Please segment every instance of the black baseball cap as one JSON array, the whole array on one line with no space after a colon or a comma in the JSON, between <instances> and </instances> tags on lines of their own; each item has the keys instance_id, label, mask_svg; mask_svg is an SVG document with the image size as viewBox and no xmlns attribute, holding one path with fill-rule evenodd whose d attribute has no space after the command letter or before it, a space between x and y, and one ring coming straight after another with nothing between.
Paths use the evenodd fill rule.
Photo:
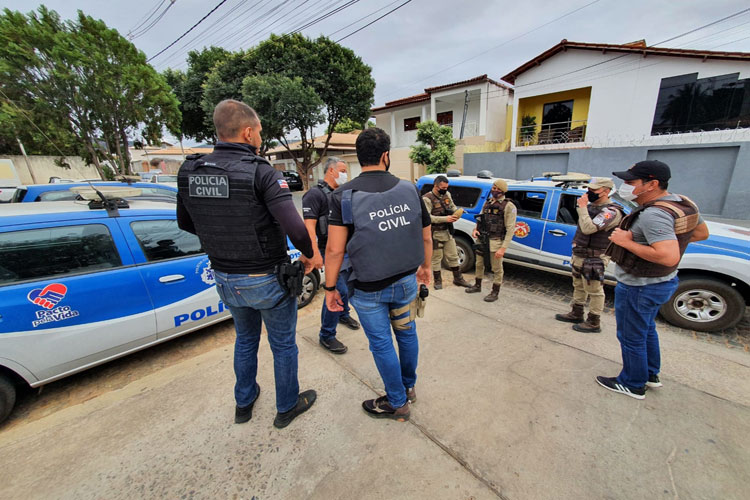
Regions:
<instances>
[{"instance_id":1,"label":"black baseball cap","mask_svg":"<svg viewBox=\"0 0 750 500\"><path fill-rule=\"evenodd\" d=\"M626 171L612 172L614 176L626 181L638 179L642 179L645 181L657 180L667 182L671 177L671 171L669 165L657 160L645 160L635 164Z\"/></svg>"}]
</instances>

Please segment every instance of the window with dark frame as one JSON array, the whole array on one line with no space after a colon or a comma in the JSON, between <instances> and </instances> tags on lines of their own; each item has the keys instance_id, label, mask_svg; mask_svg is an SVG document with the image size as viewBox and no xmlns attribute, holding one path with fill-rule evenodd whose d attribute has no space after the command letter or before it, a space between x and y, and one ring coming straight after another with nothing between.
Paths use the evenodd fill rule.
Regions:
<instances>
[{"instance_id":1,"label":"window with dark frame","mask_svg":"<svg viewBox=\"0 0 750 500\"><path fill-rule=\"evenodd\" d=\"M420 117L415 117L413 118L408 118L404 119L404 131L408 131L417 130L417 126L420 122Z\"/></svg>"},{"instance_id":2,"label":"window with dark frame","mask_svg":"<svg viewBox=\"0 0 750 500\"><path fill-rule=\"evenodd\" d=\"M437 123L442 126L448 126L452 127L453 123L453 113L454 112L450 111L443 112L437 113Z\"/></svg>"},{"instance_id":3,"label":"window with dark frame","mask_svg":"<svg viewBox=\"0 0 750 500\"><path fill-rule=\"evenodd\" d=\"M517 212L518 216L540 219L542 218L542 214L546 197L546 193L542 192L520 191L510 191L506 193L506 197L517 206Z\"/></svg>"},{"instance_id":4,"label":"window with dark frame","mask_svg":"<svg viewBox=\"0 0 750 500\"><path fill-rule=\"evenodd\" d=\"M449 185L449 191L456 207L471 208L475 207L483 191L479 188L457 186ZM433 184L424 184L422 187L420 192L422 196L429 192L433 189Z\"/></svg>"},{"instance_id":5,"label":"window with dark frame","mask_svg":"<svg viewBox=\"0 0 750 500\"><path fill-rule=\"evenodd\" d=\"M176 220L159 220L137 221L130 223L131 227L148 261L150 262L189 256L202 253L200 242L197 236L179 229Z\"/></svg>"}]
</instances>

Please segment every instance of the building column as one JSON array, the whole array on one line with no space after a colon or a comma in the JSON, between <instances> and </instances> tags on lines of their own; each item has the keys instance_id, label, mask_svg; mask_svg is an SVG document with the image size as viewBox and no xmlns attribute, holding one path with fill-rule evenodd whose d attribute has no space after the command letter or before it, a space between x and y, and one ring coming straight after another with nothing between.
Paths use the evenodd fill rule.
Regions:
<instances>
[{"instance_id":1,"label":"building column","mask_svg":"<svg viewBox=\"0 0 750 500\"><path fill-rule=\"evenodd\" d=\"M436 114L436 101L435 97L431 95L430 98L430 108L431 106L430 113L430 120L433 121L437 121Z\"/></svg>"},{"instance_id":2,"label":"building column","mask_svg":"<svg viewBox=\"0 0 750 500\"><path fill-rule=\"evenodd\" d=\"M423 122L427 121L427 106L425 105L423 105L421 109L421 121Z\"/></svg>"},{"instance_id":3,"label":"building column","mask_svg":"<svg viewBox=\"0 0 750 500\"><path fill-rule=\"evenodd\" d=\"M393 110L390 114L390 127L391 131L390 135L392 143L395 145L396 139L396 128L395 117L395 113Z\"/></svg>"},{"instance_id":4,"label":"building column","mask_svg":"<svg viewBox=\"0 0 750 500\"><path fill-rule=\"evenodd\" d=\"M480 91L480 100L479 121L478 134L476 135L482 136L486 136L487 109L488 101L487 102L488 97L487 93L489 88L489 83L485 83L484 87Z\"/></svg>"}]
</instances>

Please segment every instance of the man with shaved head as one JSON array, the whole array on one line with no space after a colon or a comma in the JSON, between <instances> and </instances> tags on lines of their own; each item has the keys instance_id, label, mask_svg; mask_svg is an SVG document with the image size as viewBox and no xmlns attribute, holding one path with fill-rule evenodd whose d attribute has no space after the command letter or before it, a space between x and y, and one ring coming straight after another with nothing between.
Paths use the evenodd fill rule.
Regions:
<instances>
[{"instance_id":1,"label":"man with shaved head","mask_svg":"<svg viewBox=\"0 0 750 500\"><path fill-rule=\"evenodd\" d=\"M189 155L178 173L177 217L180 228L197 235L214 271L218 294L233 316L236 332L234 360L235 384L235 424L251 420L253 407L261 390L256 381L261 322L265 324L269 343L273 351L277 414L273 425L278 428L286 427L297 416L311 407L317 397L314 390L299 393L298 374L298 349L296 343L297 298L293 285L295 270L287 253L286 234L300 251L305 274L313 268L313 246L304 224L293 203L290 190L282 174L256 153L261 144L262 121L250 106L236 100L224 100L217 105L213 115L218 141L211 155Z\"/></svg>"}]
</instances>

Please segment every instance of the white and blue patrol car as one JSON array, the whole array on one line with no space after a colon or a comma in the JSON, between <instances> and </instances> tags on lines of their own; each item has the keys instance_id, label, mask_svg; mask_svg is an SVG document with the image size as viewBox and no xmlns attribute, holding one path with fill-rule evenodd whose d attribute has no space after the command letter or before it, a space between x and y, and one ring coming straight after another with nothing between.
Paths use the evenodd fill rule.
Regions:
<instances>
[{"instance_id":1,"label":"white and blue patrol car","mask_svg":"<svg viewBox=\"0 0 750 500\"><path fill-rule=\"evenodd\" d=\"M675 293L661 309L662 316L671 323L681 327L701 331L716 331L732 327L744 317L746 305L750 304L750 229L707 221L710 236L707 240L689 244L679 267L680 285ZM563 274L569 274L572 242L577 226L576 201L586 190L583 182L557 178L541 177L525 181L507 180L509 191L506 196L517 206L517 221L512 244L505 256L505 260L512 263ZM462 218L455 223L455 235L462 271L471 272L474 267L474 258L472 232L475 226L475 220L487 198L494 180L487 171L476 176L450 176L450 192L457 206L465 209ZM420 178L416 184L424 194L431 189L436 175L428 175ZM610 197L628 212L636 205L621 199L616 194ZM610 264L607 275L608 283L613 283L614 264Z\"/></svg>"},{"instance_id":2,"label":"white and blue patrol car","mask_svg":"<svg viewBox=\"0 0 750 500\"><path fill-rule=\"evenodd\" d=\"M16 388L21 384L36 387L231 317L215 290L214 273L197 237L177 228L175 204L136 200L124 204L116 211L90 207L86 201L0 204L0 421L7 417L15 403ZM311 302L320 280L316 273L306 276L300 307ZM297 250L292 249L289 254L296 258Z\"/></svg>"}]
</instances>

